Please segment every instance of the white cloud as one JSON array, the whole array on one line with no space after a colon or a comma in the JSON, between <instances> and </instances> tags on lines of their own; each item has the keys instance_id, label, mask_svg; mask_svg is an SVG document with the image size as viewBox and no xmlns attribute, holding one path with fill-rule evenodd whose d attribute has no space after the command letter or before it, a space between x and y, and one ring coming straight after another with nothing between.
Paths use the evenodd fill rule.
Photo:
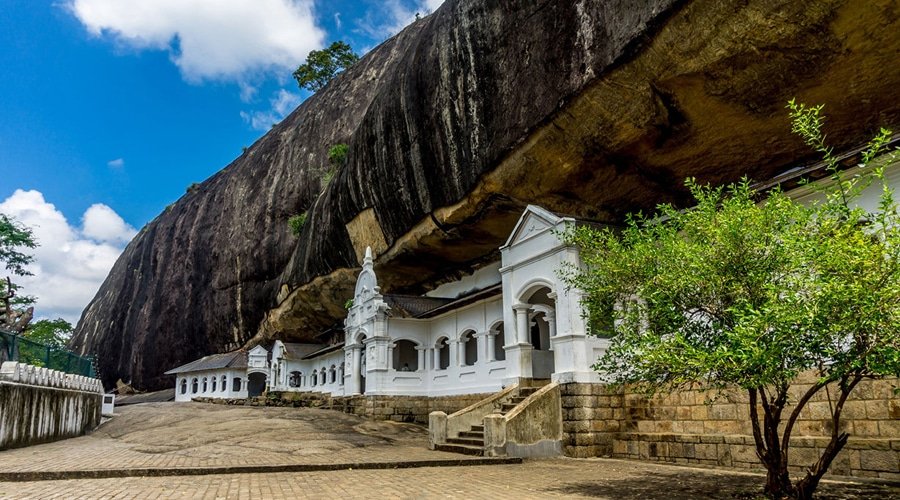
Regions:
<instances>
[{"instance_id":1,"label":"white cloud","mask_svg":"<svg viewBox=\"0 0 900 500\"><path fill-rule=\"evenodd\" d=\"M124 222L110 207L100 204L93 205L83 214L83 228L73 227L53 204L47 202L41 192L33 190L27 191L19 189L0 204L0 212L14 217L32 229L39 246L31 252L36 260L29 268L35 275L17 278L17 282L23 287L23 293L37 297L36 316L51 318L61 317L73 323L78 320L83 309L94 296L127 242L135 234L135 230Z\"/></svg>"},{"instance_id":2,"label":"white cloud","mask_svg":"<svg viewBox=\"0 0 900 500\"><path fill-rule=\"evenodd\" d=\"M305 59L310 51L322 47L326 32L316 24L312 0L67 0L65 6L95 36L106 36L125 46L137 49L167 50L185 78L193 82L209 79L233 80L239 81L251 74L258 77L261 72L292 70Z\"/></svg>"},{"instance_id":3,"label":"white cloud","mask_svg":"<svg viewBox=\"0 0 900 500\"><path fill-rule=\"evenodd\" d=\"M87 237L101 242L118 243L124 244L131 240L136 234L136 230L125 222L113 209L106 205L97 203L91 206L87 209L82 218L83 228L83 235Z\"/></svg>"},{"instance_id":4,"label":"white cloud","mask_svg":"<svg viewBox=\"0 0 900 500\"><path fill-rule=\"evenodd\" d=\"M302 97L298 94L290 92L284 89L279 89L270 99L270 108L262 111L241 111L240 115L252 128L263 131L269 130L271 126L281 121L301 103Z\"/></svg>"},{"instance_id":5,"label":"white cloud","mask_svg":"<svg viewBox=\"0 0 900 500\"><path fill-rule=\"evenodd\" d=\"M125 163L123 158L116 158L118 159L111 160L107 162L107 164L110 168L119 169L123 167Z\"/></svg>"}]
</instances>

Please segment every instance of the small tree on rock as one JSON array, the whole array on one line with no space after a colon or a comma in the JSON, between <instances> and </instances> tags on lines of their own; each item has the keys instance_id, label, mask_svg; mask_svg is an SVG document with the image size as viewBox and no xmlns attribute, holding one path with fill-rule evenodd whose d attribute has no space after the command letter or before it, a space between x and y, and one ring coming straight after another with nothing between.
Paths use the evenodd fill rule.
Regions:
<instances>
[{"instance_id":1,"label":"small tree on rock","mask_svg":"<svg viewBox=\"0 0 900 500\"><path fill-rule=\"evenodd\" d=\"M29 306L36 301L33 297L18 294L19 286L13 282L12 276L27 276L32 274L26 267L33 262L33 256L21 250L26 249L32 249L37 246L31 229L23 225L13 218L0 213L0 261L5 267L8 274L0 282L0 329L8 330L17 333L24 332L33 317L33 307Z\"/></svg>"},{"instance_id":2,"label":"small tree on rock","mask_svg":"<svg viewBox=\"0 0 900 500\"><path fill-rule=\"evenodd\" d=\"M325 87L333 77L356 62L360 58L353 51L350 45L342 41L335 41L327 48L310 52L305 63L301 65L294 71L293 75L299 86L312 92L316 92Z\"/></svg>"},{"instance_id":3,"label":"small tree on rock","mask_svg":"<svg viewBox=\"0 0 900 500\"><path fill-rule=\"evenodd\" d=\"M811 498L821 478L849 438L840 420L843 406L858 383L865 379L900 374L900 219L893 195L877 167L866 177L838 172L831 150L823 143L821 107L810 108L791 102L794 130L824 155L832 176L821 202L805 206L776 190L762 200L746 181L722 189L687 183L698 204L685 212L665 204L656 218L632 217L621 232L583 227L571 228L565 237L580 248L583 267L560 272L568 285L582 290L586 316L595 334L614 335L609 349L594 367L616 382L630 384L649 393L703 386L716 390L739 388L747 392L756 454L767 470L765 493L771 497ZM831 403L830 440L817 461L795 482L788 473L790 442L794 427L805 405L829 385L837 389L825 391ZM869 213L854 203L870 181L880 181L882 189L879 207ZM815 371L817 381L793 399L790 390L799 373ZM862 161L866 167L884 147L890 132L883 130L872 142Z\"/></svg>"}]
</instances>

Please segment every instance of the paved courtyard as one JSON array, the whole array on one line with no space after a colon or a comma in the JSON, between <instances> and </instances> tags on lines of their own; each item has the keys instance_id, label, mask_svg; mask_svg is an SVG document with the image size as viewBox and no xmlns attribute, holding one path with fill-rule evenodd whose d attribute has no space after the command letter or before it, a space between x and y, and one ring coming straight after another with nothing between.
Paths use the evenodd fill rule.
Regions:
<instances>
[{"instance_id":1,"label":"paved courtyard","mask_svg":"<svg viewBox=\"0 0 900 500\"><path fill-rule=\"evenodd\" d=\"M763 478L756 474L605 459L530 460L517 465L481 465L370 470L366 469L240 474L0 482L0 498L475 498L582 498L635 499L755 498ZM121 408L121 414L89 436L22 449L0 452L0 471L85 470L149 467L154 468L213 467L244 465L287 465L301 463L326 464L392 462L414 460L469 459L460 455L427 451L424 429L412 425L368 421L333 411L310 409L229 407L216 405L160 403ZM900 499L900 488L871 483L825 482L820 499Z\"/></svg>"}]
</instances>

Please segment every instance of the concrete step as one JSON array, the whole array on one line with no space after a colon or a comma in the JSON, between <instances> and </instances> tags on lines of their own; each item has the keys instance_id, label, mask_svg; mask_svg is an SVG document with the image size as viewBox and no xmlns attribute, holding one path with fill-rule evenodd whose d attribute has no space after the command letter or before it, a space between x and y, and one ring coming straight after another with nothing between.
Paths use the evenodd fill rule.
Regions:
<instances>
[{"instance_id":1,"label":"concrete step","mask_svg":"<svg viewBox=\"0 0 900 500\"><path fill-rule=\"evenodd\" d=\"M510 411L517 406L517 404L511 403L503 403L501 407L501 414L505 414Z\"/></svg>"},{"instance_id":2,"label":"concrete step","mask_svg":"<svg viewBox=\"0 0 900 500\"><path fill-rule=\"evenodd\" d=\"M435 444L435 450L440 451L450 452L464 454L468 455L483 456L484 452L483 448L484 447L445 443L447 444Z\"/></svg>"},{"instance_id":3,"label":"concrete step","mask_svg":"<svg viewBox=\"0 0 900 500\"><path fill-rule=\"evenodd\" d=\"M474 425L471 427L471 431L476 432L482 432L482 434L484 430L484 426L482 425Z\"/></svg>"},{"instance_id":4,"label":"concrete step","mask_svg":"<svg viewBox=\"0 0 900 500\"><path fill-rule=\"evenodd\" d=\"M484 431L463 431L459 433L459 437L464 438L470 438L479 439L483 441L484 437Z\"/></svg>"},{"instance_id":5,"label":"concrete step","mask_svg":"<svg viewBox=\"0 0 900 500\"><path fill-rule=\"evenodd\" d=\"M483 438L471 438L460 437L456 438L448 438L446 443L452 444L456 444L470 446L483 447L484 443Z\"/></svg>"}]
</instances>

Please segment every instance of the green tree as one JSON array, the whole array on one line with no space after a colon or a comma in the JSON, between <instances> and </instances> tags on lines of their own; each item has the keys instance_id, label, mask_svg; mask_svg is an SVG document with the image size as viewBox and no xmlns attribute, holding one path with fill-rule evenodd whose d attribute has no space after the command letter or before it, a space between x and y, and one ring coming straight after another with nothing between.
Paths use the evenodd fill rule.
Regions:
<instances>
[{"instance_id":1,"label":"green tree","mask_svg":"<svg viewBox=\"0 0 900 500\"><path fill-rule=\"evenodd\" d=\"M0 261L5 267L7 274L0 284L0 328L19 333L25 329L33 316L33 308L28 306L34 303L34 297L18 295L20 287L13 282L13 276L27 276L32 274L26 267L33 262L33 256L23 250L36 248L37 244L34 238L32 230L11 217L0 213Z\"/></svg>"},{"instance_id":2,"label":"green tree","mask_svg":"<svg viewBox=\"0 0 900 500\"><path fill-rule=\"evenodd\" d=\"M73 326L68 322L60 317L54 320L43 319L31 323L23 333L23 337L56 348L64 348L71 336L73 331Z\"/></svg>"},{"instance_id":3,"label":"green tree","mask_svg":"<svg viewBox=\"0 0 900 500\"><path fill-rule=\"evenodd\" d=\"M687 181L697 206L683 212L665 204L655 217L632 216L620 232L583 227L570 228L565 237L580 248L583 267L562 269L561 274L568 285L583 290L585 314L595 334L612 334L611 347L594 367L616 383L627 383L649 394L703 385L719 392L738 388L747 393L756 453L767 470L766 495L810 499L823 475L849 438L840 423L843 405L860 380L900 374L900 220L893 196L880 168L868 167L869 176L842 175L822 132L821 107L810 108L791 102L794 130L824 155L832 176L820 202L805 207L777 190L762 198L745 181L723 188L709 188ZM822 391L831 403L831 436L828 444L803 477L793 483L788 471L791 434L802 409ZM882 192L879 208L868 213L854 203L870 182L880 180ZM794 398L791 388L800 372L815 371L818 381ZM866 166L883 150L890 132L882 130L862 158Z\"/></svg>"},{"instance_id":4,"label":"green tree","mask_svg":"<svg viewBox=\"0 0 900 500\"><path fill-rule=\"evenodd\" d=\"M330 148L327 155L328 157L329 163L335 167L339 167L343 166L346 161L347 154L349 150L349 146L346 144L336 144Z\"/></svg>"},{"instance_id":5,"label":"green tree","mask_svg":"<svg viewBox=\"0 0 900 500\"><path fill-rule=\"evenodd\" d=\"M301 65L294 71L293 75L299 86L312 92L316 92L326 86L338 73L354 64L359 58L353 51L351 46L342 41L335 41L327 48L310 52L305 63Z\"/></svg>"}]
</instances>

